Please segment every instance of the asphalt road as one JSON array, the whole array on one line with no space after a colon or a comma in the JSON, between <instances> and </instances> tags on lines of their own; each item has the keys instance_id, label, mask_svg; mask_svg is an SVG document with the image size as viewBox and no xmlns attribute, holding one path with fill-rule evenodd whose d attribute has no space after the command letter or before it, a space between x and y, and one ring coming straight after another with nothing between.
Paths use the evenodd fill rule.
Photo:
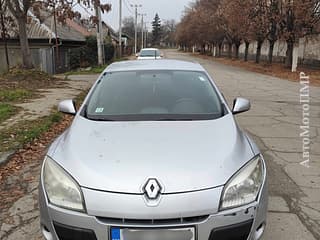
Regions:
<instances>
[{"instance_id":1,"label":"asphalt road","mask_svg":"<svg viewBox=\"0 0 320 240\"><path fill-rule=\"evenodd\" d=\"M231 105L235 97L240 96L248 98L252 101L252 110L237 117L240 126L248 132L256 141L264 154L268 167L270 196L267 228L263 240L313 240L320 239L320 114L320 88L310 87L310 107L305 115L310 121L309 131L311 144L310 156L310 162L304 165L300 164L302 160L302 139L300 135L303 116L303 110L300 101L300 94L301 84L247 71L242 69L220 64L211 60L206 60L183 53L171 50L166 50L165 57L200 62L209 72ZM40 166L32 164L24 167L24 175L37 177L29 183L24 183L28 193L17 201L13 203L11 207L0 213L0 240L27 240L42 239L39 228L39 216L37 202L37 188ZM89 85L97 76L73 76L74 80L81 78L79 82L85 81ZM9 186L17 182L17 176L13 176L2 183ZM55 99L60 99L58 91ZM49 104L57 104L56 100Z\"/></svg>"},{"instance_id":2,"label":"asphalt road","mask_svg":"<svg viewBox=\"0 0 320 240\"><path fill-rule=\"evenodd\" d=\"M230 106L232 106L233 99L238 96L245 97L251 100L252 108L249 112L241 114L237 118L239 125L254 138L262 151L267 163L269 179L269 188L270 196L267 229L263 238L265 240L311 240L320 239L320 118L320 87L310 87L310 108L303 111L303 107L300 101L300 91L302 87L300 83L289 81L251 72L238 68L221 64L217 62L200 58L196 56L171 50L166 50L164 55L168 58L199 62L209 73L225 96ZM300 126L304 125L302 121L303 117L310 120L310 162L300 163L306 160L302 158L303 147L303 138L299 136L303 132Z\"/></svg>"}]
</instances>

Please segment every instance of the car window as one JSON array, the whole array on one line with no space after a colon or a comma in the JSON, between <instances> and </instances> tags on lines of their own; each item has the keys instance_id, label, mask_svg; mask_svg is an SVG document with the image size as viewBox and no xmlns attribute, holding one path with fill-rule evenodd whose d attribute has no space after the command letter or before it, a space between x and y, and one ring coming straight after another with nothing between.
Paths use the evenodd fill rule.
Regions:
<instances>
[{"instance_id":1,"label":"car window","mask_svg":"<svg viewBox=\"0 0 320 240\"><path fill-rule=\"evenodd\" d=\"M130 71L126 72L121 72L107 73L99 82L96 86L86 105L87 106L86 113L88 118L95 120L133 121L164 120L195 120L214 119L223 116L222 104L212 84L205 74L201 72L183 71Z\"/></svg>"},{"instance_id":2,"label":"car window","mask_svg":"<svg viewBox=\"0 0 320 240\"><path fill-rule=\"evenodd\" d=\"M155 57L155 56L159 57L160 55L160 51L158 50L153 50L149 49L151 50L141 50L140 55L140 57Z\"/></svg>"}]
</instances>

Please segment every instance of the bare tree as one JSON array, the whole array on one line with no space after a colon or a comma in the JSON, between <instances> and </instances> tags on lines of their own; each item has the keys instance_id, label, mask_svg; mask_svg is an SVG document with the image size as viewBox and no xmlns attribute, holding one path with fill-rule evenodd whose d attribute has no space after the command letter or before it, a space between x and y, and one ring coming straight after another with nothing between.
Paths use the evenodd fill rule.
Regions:
<instances>
[{"instance_id":1,"label":"bare tree","mask_svg":"<svg viewBox=\"0 0 320 240\"><path fill-rule=\"evenodd\" d=\"M231 44L235 46L235 58L239 59L239 48L243 40L247 40L249 43L248 36L250 32L250 20L249 16L251 8L251 1L247 0L232 0L234 1L223 0L220 5L220 11L222 20L221 21L226 37ZM241 11L238 10L241 9Z\"/></svg>"},{"instance_id":2,"label":"bare tree","mask_svg":"<svg viewBox=\"0 0 320 240\"><path fill-rule=\"evenodd\" d=\"M219 50L218 57L221 52L222 43L224 39L224 32L221 27L217 13L218 6L221 0L202 0L196 2L192 4L185 10L185 14L182 19L180 24L177 25L176 36L176 41L181 45L189 47L196 45L200 45L203 53L205 50L205 46L212 45L217 46Z\"/></svg>"},{"instance_id":3,"label":"bare tree","mask_svg":"<svg viewBox=\"0 0 320 240\"><path fill-rule=\"evenodd\" d=\"M280 29L280 22L281 18L280 11L281 1L283 0L270 0L270 1L267 7L267 18L269 26L268 29L267 39L269 43L268 62L271 64L273 60L273 53L275 42L279 39Z\"/></svg>"},{"instance_id":4,"label":"bare tree","mask_svg":"<svg viewBox=\"0 0 320 240\"><path fill-rule=\"evenodd\" d=\"M131 37L133 38L135 35L135 21L133 17L132 16L130 17L125 17L122 22L122 31L127 34Z\"/></svg>"},{"instance_id":5,"label":"bare tree","mask_svg":"<svg viewBox=\"0 0 320 240\"><path fill-rule=\"evenodd\" d=\"M27 34L27 20L29 8L31 7L34 2L33 0L25 0L21 1L17 0L6 0L6 2L10 11L16 19L19 31L19 35L21 51L22 55L23 67L26 68L32 68L33 66L32 62L30 49Z\"/></svg>"},{"instance_id":6,"label":"bare tree","mask_svg":"<svg viewBox=\"0 0 320 240\"><path fill-rule=\"evenodd\" d=\"M267 10L268 0L252 0L253 5L252 6L250 17L252 24L250 25L253 38L257 43L256 53L256 57L255 61L256 63L260 63L261 51L262 45L268 34L268 29L269 23L267 17L266 18Z\"/></svg>"},{"instance_id":7,"label":"bare tree","mask_svg":"<svg viewBox=\"0 0 320 240\"><path fill-rule=\"evenodd\" d=\"M285 63L287 67L291 67L293 58L293 53L294 45L298 43L299 38L303 37L315 31L315 29L319 28L320 14L320 4L319 0L285 0L281 2L280 14L282 18L280 22L282 34L281 33L282 38L286 41L287 45L286 59Z\"/></svg>"},{"instance_id":8,"label":"bare tree","mask_svg":"<svg viewBox=\"0 0 320 240\"><path fill-rule=\"evenodd\" d=\"M162 25L161 27L161 31L162 37L161 35L162 42L164 42L167 46L171 47L174 46L175 40L174 41L174 36L176 29L176 21L172 19L173 20L165 20Z\"/></svg>"},{"instance_id":9,"label":"bare tree","mask_svg":"<svg viewBox=\"0 0 320 240\"><path fill-rule=\"evenodd\" d=\"M180 24L178 24L175 38L178 43L179 44L184 48L189 48L192 46L197 43L198 39L197 33L196 35L197 30L195 27L194 16L197 12L195 10L191 8L187 8L185 11L186 14L183 16Z\"/></svg>"}]
</instances>

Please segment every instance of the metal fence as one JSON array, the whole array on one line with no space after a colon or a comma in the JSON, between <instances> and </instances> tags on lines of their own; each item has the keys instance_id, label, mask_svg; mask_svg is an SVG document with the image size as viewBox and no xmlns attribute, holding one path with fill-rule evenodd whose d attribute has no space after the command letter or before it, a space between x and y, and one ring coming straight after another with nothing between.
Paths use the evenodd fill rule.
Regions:
<instances>
[{"instance_id":1,"label":"metal fence","mask_svg":"<svg viewBox=\"0 0 320 240\"><path fill-rule=\"evenodd\" d=\"M52 48L48 47L45 48L31 48L31 54L32 60L34 67L42 71L46 72L50 74L55 74L53 56L53 52ZM19 47L15 47L9 46L9 59L10 67L21 66L22 64L22 59L21 52ZM7 67L5 55L5 51L3 46L0 46L0 73L4 73L7 69Z\"/></svg>"}]
</instances>

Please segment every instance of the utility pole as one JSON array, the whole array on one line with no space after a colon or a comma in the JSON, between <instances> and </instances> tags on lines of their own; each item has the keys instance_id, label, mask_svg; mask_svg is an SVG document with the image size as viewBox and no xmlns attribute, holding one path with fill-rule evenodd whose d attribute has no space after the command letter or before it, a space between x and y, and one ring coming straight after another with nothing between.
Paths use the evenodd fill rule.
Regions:
<instances>
[{"instance_id":1,"label":"utility pole","mask_svg":"<svg viewBox=\"0 0 320 240\"><path fill-rule=\"evenodd\" d=\"M102 46L102 26L101 13L101 9L96 4L95 6L96 16L98 20L97 29L97 40L98 58L98 65L103 65L103 61Z\"/></svg>"},{"instance_id":2,"label":"utility pole","mask_svg":"<svg viewBox=\"0 0 320 240\"><path fill-rule=\"evenodd\" d=\"M137 23L138 11L138 7L142 7L142 5L134 4L136 5L132 5L130 6L135 8L135 55L137 52Z\"/></svg>"},{"instance_id":3,"label":"utility pole","mask_svg":"<svg viewBox=\"0 0 320 240\"><path fill-rule=\"evenodd\" d=\"M148 37L148 31L147 26L147 22L145 22L145 40L144 41L145 47L148 47L147 43Z\"/></svg>"},{"instance_id":4,"label":"utility pole","mask_svg":"<svg viewBox=\"0 0 320 240\"><path fill-rule=\"evenodd\" d=\"M144 48L144 16L146 16L146 14L139 14L141 17L141 36L142 34L141 39L141 49Z\"/></svg>"},{"instance_id":5,"label":"utility pole","mask_svg":"<svg viewBox=\"0 0 320 240\"><path fill-rule=\"evenodd\" d=\"M119 58L121 58L122 54L122 0L119 0Z\"/></svg>"},{"instance_id":6,"label":"utility pole","mask_svg":"<svg viewBox=\"0 0 320 240\"><path fill-rule=\"evenodd\" d=\"M59 43L57 31L57 27L56 12L56 7L55 2L53 6L54 16L53 14L54 18L53 17L54 21L54 25L55 39L55 69L54 68L55 73L57 72L57 68L58 68L62 67L60 65L60 60Z\"/></svg>"}]
</instances>

